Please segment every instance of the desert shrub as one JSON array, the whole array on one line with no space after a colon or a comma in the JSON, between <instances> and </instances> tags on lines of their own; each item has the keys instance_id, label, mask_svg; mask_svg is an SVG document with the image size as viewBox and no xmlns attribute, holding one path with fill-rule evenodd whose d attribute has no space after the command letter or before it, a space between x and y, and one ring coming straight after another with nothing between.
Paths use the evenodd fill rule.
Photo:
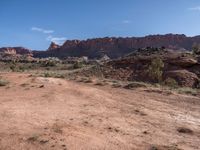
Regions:
<instances>
[{"instance_id":1,"label":"desert shrub","mask_svg":"<svg viewBox=\"0 0 200 150\"><path fill-rule=\"evenodd\" d=\"M198 55L200 55L200 44L194 43L192 47L192 50L193 54Z\"/></svg>"},{"instance_id":2,"label":"desert shrub","mask_svg":"<svg viewBox=\"0 0 200 150\"><path fill-rule=\"evenodd\" d=\"M197 89L200 89L200 81L196 86Z\"/></svg>"},{"instance_id":3,"label":"desert shrub","mask_svg":"<svg viewBox=\"0 0 200 150\"><path fill-rule=\"evenodd\" d=\"M6 86L9 82L7 80L1 79L0 80L0 86Z\"/></svg>"},{"instance_id":4,"label":"desert shrub","mask_svg":"<svg viewBox=\"0 0 200 150\"><path fill-rule=\"evenodd\" d=\"M26 68L23 66L19 66L19 70L23 72L23 70L24 72Z\"/></svg>"},{"instance_id":5,"label":"desert shrub","mask_svg":"<svg viewBox=\"0 0 200 150\"><path fill-rule=\"evenodd\" d=\"M78 61L74 63L73 67L74 69L78 69L83 67L83 63Z\"/></svg>"},{"instance_id":6,"label":"desert shrub","mask_svg":"<svg viewBox=\"0 0 200 150\"><path fill-rule=\"evenodd\" d=\"M73 68L74 69L78 69L83 67L83 63L82 62L78 62L78 61L74 63Z\"/></svg>"},{"instance_id":7,"label":"desert shrub","mask_svg":"<svg viewBox=\"0 0 200 150\"><path fill-rule=\"evenodd\" d=\"M46 72L45 74L44 72L44 77L52 77L54 75L52 73Z\"/></svg>"},{"instance_id":8,"label":"desert shrub","mask_svg":"<svg viewBox=\"0 0 200 150\"><path fill-rule=\"evenodd\" d=\"M182 94L186 94L195 96L199 94L198 93L197 89L195 89L187 87L182 87L184 88L179 88L177 89L178 93Z\"/></svg>"},{"instance_id":9,"label":"desert shrub","mask_svg":"<svg viewBox=\"0 0 200 150\"><path fill-rule=\"evenodd\" d=\"M164 85L168 86L172 88L177 88L178 86L178 84L176 80L172 78L168 78L164 81Z\"/></svg>"},{"instance_id":10,"label":"desert shrub","mask_svg":"<svg viewBox=\"0 0 200 150\"><path fill-rule=\"evenodd\" d=\"M49 61L46 63L46 67L47 66L51 67L56 66L57 63L54 61Z\"/></svg>"},{"instance_id":11,"label":"desert shrub","mask_svg":"<svg viewBox=\"0 0 200 150\"><path fill-rule=\"evenodd\" d=\"M56 66L57 63L55 61L49 60L50 61L45 61L41 63L41 66L44 67L52 67Z\"/></svg>"},{"instance_id":12,"label":"desert shrub","mask_svg":"<svg viewBox=\"0 0 200 150\"><path fill-rule=\"evenodd\" d=\"M11 64L10 69L14 72L15 71L17 67L16 68L16 64Z\"/></svg>"},{"instance_id":13,"label":"desert shrub","mask_svg":"<svg viewBox=\"0 0 200 150\"><path fill-rule=\"evenodd\" d=\"M67 76L65 74L53 72L44 72L46 73L42 74L42 76L48 78L48 77L57 78L64 78Z\"/></svg>"},{"instance_id":14,"label":"desert shrub","mask_svg":"<svg viewBox=\"0 0 200 150\"><path fill-rule=\"evenodd\" d=\"M152 60L151 64L150 64L148 69L147 71L148 75L151 79L151 80L155 82L159 82L159 84L162 80L162 77L163 73L164 63L161 58L156 58Z\"/></svg>"}]
</instances>

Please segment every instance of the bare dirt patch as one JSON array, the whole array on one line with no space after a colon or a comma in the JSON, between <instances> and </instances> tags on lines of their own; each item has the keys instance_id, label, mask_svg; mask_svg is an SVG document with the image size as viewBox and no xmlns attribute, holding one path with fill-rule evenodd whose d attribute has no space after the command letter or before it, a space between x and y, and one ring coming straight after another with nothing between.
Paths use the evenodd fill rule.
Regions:
<instances>
[{"instance_id":1,"label":"bare dirt patch","mask_svg":"<svg viewBox=\"0 0 200 150\"><path fill-rule=\"evenodd\" d=\"M106 86L96 86L92 84L79 83L65 80L52 78L34 77L27 74L9 73L4 73L0 75L8 81L10 88L0 88L0 149L5 150L22 150L20 149L39 150L54 149L59 150L70 149L74 150L79 149L110 149L108 150L125 149L129 150L136 149L170 149L174 148L179 149L196 150L200 149L200 98L192 96L188 96L179 94L164 94L161 92L148 92L141 88L132 90L113 88ZM177 131L180 127L189 127L193 134L184 134ZM29 91L24 89L29 87Z\"/></svg>"}]
</instances>

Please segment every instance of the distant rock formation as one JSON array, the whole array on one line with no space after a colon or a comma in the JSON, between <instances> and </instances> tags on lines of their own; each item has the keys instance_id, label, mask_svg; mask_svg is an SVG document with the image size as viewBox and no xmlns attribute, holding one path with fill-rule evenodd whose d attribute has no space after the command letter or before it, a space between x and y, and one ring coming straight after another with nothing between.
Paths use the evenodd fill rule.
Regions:
<instances>
[{"instance_id":1,"label":"distant rock formation","mask_svg":"<svg viewBox=\"0 0 200 150\"><path fill-rule=\"evenodd\" d=\"M26 54L31 55L32 53L32 51L26 48L22 47L2 47L1 49L0 47L0 52L2 52L8 54L16 55L17 54L24 55L28 55Z\"/></svg>"},{"instance_id":2,"label":"distant rock formation","mask_svg":"<svg viewBox=\"0 0 200 150\"><path fill-rule=\"evenodd\" d=\"M200 36L190 37L184 36L186 35L170 34L166 34L168 35L152 35L144 37L119 38L108 38L110 37L84 40L80 41L81 40L67 40L63 45L59 47L55 44L51 44L50 48L46 51L40 52L38 51L34 52L34 56L37 57L53 57L51 56L62 58L70 56L76 57L87 56L90 58L99 58L103 55L106 55L111 58L117 58L129 53L139 48L150 47L163 47L161 46L175 50L191 50L194 43L200 43Z\"/></svg>"},{"instance_id":3,"label":"distant rock formation","mask_svg":"<svg viewBox=\"0 0 200 150\"><path fill-rule=\"evenodd\" d=\"M1 48L0 51L6 51L9 53L13 53L22 54L26 54L33 53L33 56L41 58L50 57L66 58L67 57L77 57L86 56L89 58L100 58L104 55L106 55L110 58L117 58L123 56L132 52L140 48L151 47L163 47L168 48L174 50L191 50L193 45L196 44L200 43L200 36L190 37L184 36L186 35L172 34L167 34L165 35L152 35L144 37L139 37L117 38L113 37L99 38L84 40L68 40L61 46L58 45L52 42L49 47L46 51L31 51L25 48L21 47L13 47Z\"/></svg>"}]
</instances>

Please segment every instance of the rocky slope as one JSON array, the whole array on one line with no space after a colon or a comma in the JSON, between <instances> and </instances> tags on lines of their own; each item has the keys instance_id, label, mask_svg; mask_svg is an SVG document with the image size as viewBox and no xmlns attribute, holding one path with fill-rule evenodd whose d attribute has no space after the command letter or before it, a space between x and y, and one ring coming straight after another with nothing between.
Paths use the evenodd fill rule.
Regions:
<instances>
[{"instance_id":1,"label":"rocky slope","mask_svg":"<svg viewBox=\"0 0 200 150\"><path fill-rule=\"evenodd\" d=\"M77 56L75 57L86 56L93 58L100 57L105 54L111 58L115 58L120 57L131 52L136 49L140 48L149 47L161 47L163 46L167 48L174 49L174 50L181 49L191 50L193 44L196 43L200 43L200 36L190 37L183 35L172 34L168 34L166 35L152 35L144 37L138 37L140 38L135 37L127 38L108 38L110 37L102 38L90 39L81 41L79 40L67 40L63 45L59 47L51 44L50 48L46 51L35 51L33 52L35 57L49 57L49 56L62 58L70 56Z\"/></svg>"},{"instance_id":2,"label":"rocky slope","mask_svg":"<svg viewBox=\"0 0 200 150\"><path fill-rule=\"evenodd\" d=\"M184 87L188 87L199 88L200 82L200 62L198 56L194 56L191 54L186 52L182 52L164 49L154 49L150 48L152 49L146 49L140 50L127 56L120 59L114 60L112 60L106 63L105 64L103 68L103 73L106 78L113 78L119 80L137 81L150 82L154 82L156 81L152 80L152 76L148 73L149 67L151 65L152 61L158 58L162 60L164 64L164 68L162 70L163 73L161 82L164 82L169 79L174 79L177 83L179 85Z\"/></svg>"}]
</instances>

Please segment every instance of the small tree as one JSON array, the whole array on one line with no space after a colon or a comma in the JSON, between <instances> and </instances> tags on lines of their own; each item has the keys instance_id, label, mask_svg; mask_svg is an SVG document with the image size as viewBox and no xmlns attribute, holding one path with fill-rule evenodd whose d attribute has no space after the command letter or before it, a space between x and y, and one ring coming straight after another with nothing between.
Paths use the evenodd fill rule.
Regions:
<instances>
[{"instance_id":1,"label":"small tree","mask_svg":"<svg viewBox=\"0 0 200 150\"><path fill-rule=\"evenodd\" d=\"M148 69L148 74L151 79L155 82L159 82L159 84L162 80L162 77L163 73L164 63L161 58L156 58L153 60L152 61Z\"/></svg>"},{"instance_id":2,"label":"small tree","mask_svg":"<svg viewBox=\"0 0 200 150\"><path fill-rule=\"evenodd\" d=\"M200 55L200 44L194 43L192 47L192 50L193 54Z\"/></svg>"}]
</instances>

